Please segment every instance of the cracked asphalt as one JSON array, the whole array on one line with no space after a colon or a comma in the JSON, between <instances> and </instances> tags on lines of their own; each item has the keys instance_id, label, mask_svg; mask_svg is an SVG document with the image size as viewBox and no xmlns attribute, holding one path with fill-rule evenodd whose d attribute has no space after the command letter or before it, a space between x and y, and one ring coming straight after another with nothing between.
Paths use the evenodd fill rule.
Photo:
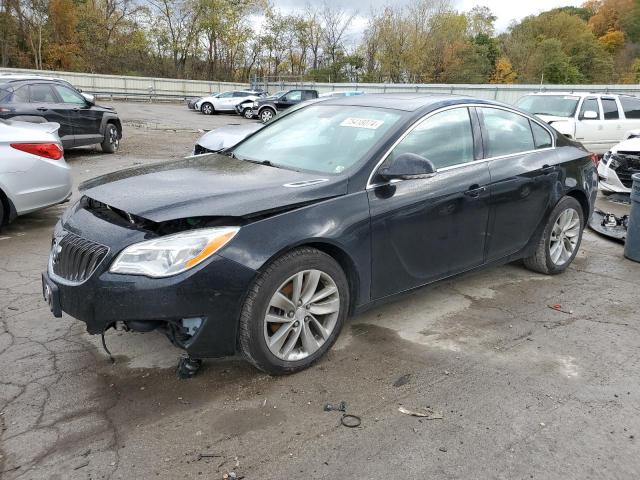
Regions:
<instances>
[{"instance_id":1,"label":"cracked asphalt","mask_svg":"<svg viewBox=\"0 0 640 480\"><path fill-rule=\"evenodd\" d=\"M217 479L230 470L247 479L420 479L640 479L640 390L639 305L640 265L623 258L621 246L586 231L580 254L566 273L552 278L535 274L514 263L435 285L350 320L333 350L313 368L292 376L275 378L262 374L238 358L206 361L198 377L184 382L175 377L178 353L161 335L109 332L106 340L117 361L112 365L102 350L99 339L86 334L82 324L67 316L55 320L41 298L40 273L46 265L52 229L65 204L22 217L0 233L0 479ZM76 184L94 176L128 166L184 156L204 129L245 120L227 115L205 117L181 105L121 104L116 104L125 124L125 137L118 155L104 155L91 148L66 153ZM324 412L324 404L347 402L347 412L362 417L360 428L342 427L339 412ZM404 415L397 408L416 410L430 408L444 417L432 420ZM548 307L559 304L562 312Z\"/></svg>"}]
</instances>

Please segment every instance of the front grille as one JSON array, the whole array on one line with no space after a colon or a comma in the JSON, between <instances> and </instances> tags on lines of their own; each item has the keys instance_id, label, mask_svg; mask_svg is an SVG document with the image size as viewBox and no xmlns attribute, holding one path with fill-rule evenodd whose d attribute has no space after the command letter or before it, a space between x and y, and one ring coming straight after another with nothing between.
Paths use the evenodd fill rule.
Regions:
<instances>
[{"instance_id":1,"label":"front grille","mask_svg":"<svg viewBox=\"0 0 640 480\"><path fill-rule=\"evenodd\" d=\"M624 186L628 188L632 188L632 175L636 173L640 173L640 154L633 152L618 152L612 156L620 165L614 169L619 179Z\"/></svg>"},{"instance_id":2,"label":"front grille","mask_svg":"<svg viewBox=\"0 0 640 480\"><path fill-rule=\"evenodd\" d=\"M64 236L54 241L51 254L51 266L53 273L60 277L69 281L79 283L84 281L92 275L97 267L107 254L109 250L106 246L96 243L69 232L67 232Z\"/></svg>"}]
</instances>

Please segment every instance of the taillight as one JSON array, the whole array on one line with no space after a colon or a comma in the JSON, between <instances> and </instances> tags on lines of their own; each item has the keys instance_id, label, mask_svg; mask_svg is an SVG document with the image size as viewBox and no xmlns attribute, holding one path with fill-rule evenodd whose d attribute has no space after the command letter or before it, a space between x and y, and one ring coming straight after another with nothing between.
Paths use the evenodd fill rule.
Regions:
<instances>
[{"instance_id":1,"label":"taillight","mask_svg":"<svg viewBox=\"0 0 640 480\"><path fill-rule=\"evenodd\" d=\"M596 167L598 167L600 160L597 154L593 153L591 153L590 156L591 161L593 162Z\"/></svg>"},{"instance_id":2,"label":"taillight","mask_svg":"<svg viewBox=\"0 0 640 480\"><path fill-rule=\"evenodd\" d=\"M42 157L54 160L58 160L63 157L63 150L61 146L55 143L16 143L11 145L12 148Z\"/></svg>"}]
</instances>

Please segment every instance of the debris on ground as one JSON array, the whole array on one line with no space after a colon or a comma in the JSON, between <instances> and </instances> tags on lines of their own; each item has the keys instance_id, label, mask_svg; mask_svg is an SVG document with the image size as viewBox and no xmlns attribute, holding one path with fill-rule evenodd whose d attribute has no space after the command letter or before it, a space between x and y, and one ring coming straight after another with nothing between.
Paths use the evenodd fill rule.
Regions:
<instances>
[{"instance_id":1,"label":"debris on ground","mask_svg":"<svg viewBox=\"0 0 640 480\"><path fill-rule=\"evenodd\" d=\"M574 313L573 310L565 310L561 304L550 304L552 305L547 305L548 307L556 311L567 314L572 314Z\"/></svg>"},{"instance_id":2,"label":"debris on ground","mask_svg":"<svg viewBox=\"0 0 640 480\"><path fill-rule=\"evenodd\" d=\"M89 461L86 461L74 467L74 470L78 470L89 465Z\"/></svg>"},{"instance_id":3,"label":"debris on ground","mask_svg":"<svg viewBox=\"0 0 640 480\"><path fill-rule=\"evenodd\" d=\"M222 455L210 453L199 453L197 459L198 460L200 460L204 458L221 458L224 456Z\"/></svg>"},{"instance_id":4,"label":"debris on ground","mask_svg":"<svg viewBox=\"0 0 640 480\"><path fill-rule=\"evenodd\" d=\"M428 420L443 419L443 414L439 412L436 412L429 408L426 408L421 411L415 410L411 410L401 406L398 410L403 414L417 417L424 418Z\"/></svg>"},{"instance_id":5,"label":"debris on ground","mask_svg":"<svg viewBox=\"0 0 640 480\"><path fill-rule=\"evenodd\" d=\"M621 242L625 242L628 228L629 219L629 215L618 216L612 213L602 211L596 208L589 222L589 227L593 230L600 234Z\"/></svg>"},{"instance_id":6,"label":"debris on ground","mask_svg":"<svg viewBox=\"0 0 640 480\"><path fill-rule=\"evenodd\" d=\"M346 412L347 405L345 401L342 401L338 404L333 404L329 403L325 404L324 409L325 412L336 411Z\"/></svg>"},{"instance_id":7,"label":"debris on ground","mask_svg":"<svg viewBox=\"0 0 640 480\"><path fill-rule=\"evenodd\" d=\"M444 452L446 453L447 451L448 450L444 447L439 447L439 451Z\"/></svg>"},{"instance_id":8,"label":"debris on ground","mask_svg":"<svg viewBox=\"0 0 640 480\"><path fill-rule=\"evenodd\" d=\"M407 373L398 378L393 384L394 387L400 387L407 384L410 380L412 375L410 374L412 373Z\"/></svg>"},{"instance_id":9,"label":"debris on ground","mask_svg":"<svg viewBox=\"0 0 640 480\"><path fill-rule=\"evenodd\" d=\"M351 428L355 428L360 426L361 424L361 419L359 416L346 413L342 415L341 420L341 424L346 427Z\"/></svg>"}]
</instances>

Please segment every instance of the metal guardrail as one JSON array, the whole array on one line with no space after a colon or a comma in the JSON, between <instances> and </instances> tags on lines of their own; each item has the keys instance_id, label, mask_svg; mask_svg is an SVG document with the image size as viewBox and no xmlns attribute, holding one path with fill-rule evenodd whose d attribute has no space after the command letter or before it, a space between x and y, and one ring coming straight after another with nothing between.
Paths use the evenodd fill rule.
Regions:
<instances>
[{"instance_id":1,"label":"metal guardrail","mask_svg":"<svg viewBox=\"0 0 640 480\"><path fill-rule=\"evenodd\" d=\"M86 73L4 68L0 68L0 78L3 73L36 74L64 79L86 92L97 95L102 98L151 101L183 101L188 98L202 96L212 92L220 92L249 88L246 83L174 79L92 74ZM622 93L640 96L640 85L548 85L440 84L388 84L289 82L256 83L255 85L271 91L301 87L314 88L321 93L333 91L356 90L369 93L406 92L456 94L496 100L508 103L514 103L522 96L528 93L541 91Z\"/></svg>"}]
</instances>

